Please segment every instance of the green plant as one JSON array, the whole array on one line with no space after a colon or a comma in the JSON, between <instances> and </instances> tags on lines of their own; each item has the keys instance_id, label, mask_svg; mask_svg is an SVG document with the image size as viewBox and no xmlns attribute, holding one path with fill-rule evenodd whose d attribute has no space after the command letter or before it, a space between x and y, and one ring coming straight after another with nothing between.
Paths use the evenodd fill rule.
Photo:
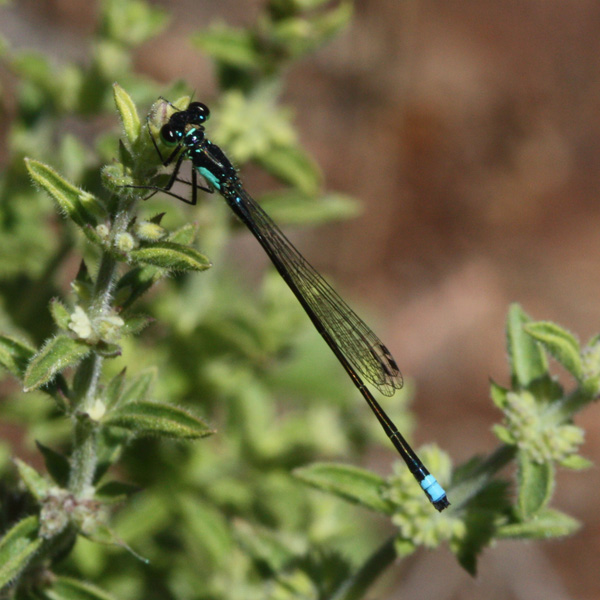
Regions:
<instances>
[{"instance_id":1,"label":"green plant","mask_svg":"<svg viewBox=\"0 0 600 600\"><path fill-rule=\"evenodd\" d=\"M218 272L195 246L195 239L216 265L233 226L226 208L216 201L198 208L197 223L168 226L182 211L166 198L153 200L154 215L127 184L165 181L151 137L167 116L162 101L152 107L148 127L134 106L159 96L158 85L131 74L130 49L158 32L165 16L140 2L106 1L90 67L55 70L40 56L13 54L5 59L20 78L19 115L11 133L11 163L3 175L3 244L20 252L3 260L0 362L28 392L13 391L3 416L23 422L44 461L46 474L17 458L13 470L4 451L0 584L6 597L29 598L359 598L395 558L448 542L461 564L473 574L480 551L500 538L536 539L568 535L579 526L571 517L550 508L556 463L577 470L589 464L576 454L584 433L572 424L573 415L596 398L600 390L600 340L596 337L583 350L572 335L552 323L533 323L516 304L510 308L507 326L511 389L492 384L492 399L505 416L496 430L502 446L453 470L449 457L433 446L421 454L449 492L452 508L437 515L401 463L390 478L331 460L358 456L372 432L344 403L343 381L330 382L334 358L312 337L305 319L276 275L266 275L257 298L248 299L228 272ZM279 107L277 91L284 68L344 26L351 15L348 2L325 8L322 1L270 1L256 26L240 31L221 25L195 36L195 43L215 60L222 93L216 109L214 137L242 163L253 160L283 185L262 199L279 221L316 222L352 215L356 206L350 198L321 194L319 168L297 143L289 112ZM54 157L40 154L65 115L95 116L108 111L112 91L125 135L118 143L113 133L99 138L94 150L87 150L73 137L63 136ZM354 504L390 519L398 531L382 543L368 520L354 518ZM575 379L575 389L567 393L549 371L548 355L554 357ZM57 282L67 263L79 264L67 298ZM515 502L499 470L517 463ZM49 226L48 194L65 218ZM189 102L179 84L167 93L179 107ZM217 436L200 416L222 423ZM279 415L278 398L285 398L285 415ZM33 192L28 176L44 194Z\"/></svg>"}]
</instances>

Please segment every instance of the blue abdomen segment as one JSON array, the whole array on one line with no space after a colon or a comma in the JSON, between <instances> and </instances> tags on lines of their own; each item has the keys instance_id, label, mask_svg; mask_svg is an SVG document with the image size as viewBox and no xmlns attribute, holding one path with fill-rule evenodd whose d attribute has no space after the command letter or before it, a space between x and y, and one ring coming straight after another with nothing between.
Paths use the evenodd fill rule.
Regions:
<instances>
[{"instance_id":1,"label":"blue abdomen segment","mask_svg":"<svg viewBox=\"0 0 600 600\"><path fill-rule=\"evenodd\" d=\"M424 479L420 481L420 485L423 490L434 504L442 500L446 497L446 492L432 475L428 474Z\"/></svg>"}]
</instances>

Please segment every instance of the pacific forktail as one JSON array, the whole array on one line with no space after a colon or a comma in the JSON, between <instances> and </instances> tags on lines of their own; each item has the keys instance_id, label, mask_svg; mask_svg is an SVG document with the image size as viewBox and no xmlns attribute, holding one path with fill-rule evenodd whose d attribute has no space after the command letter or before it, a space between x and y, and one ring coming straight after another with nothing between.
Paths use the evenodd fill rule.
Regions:
<instances>
[{"instance_id":1,"label":"pacific forktail","mask_svg":"<svg viewBox=\"0 0 600 600\"><path fill-rule=\"evenodd\" d=\"M205 136L204 124L210 115L207 105L192 101L184 111L168 103L175 111L160 130L160 137L165 146L173 149L170 155L164 159L152 134L151 139L164 166L175 165L165 188L150 186L127 186L153 190L151 196L160 191L193 205L197 204L197 190L218 191L231 209L257 239L279 273L296 297L315 327L339 361L379 421L384 431L435 508L440 512L449 505L445 491L431 474L359 377L367 378L383 395L390 396L403 385L401 372L388 349L297 250L255 200L245 190L235 168L222 150ZM192 161L192 197L188 200L170 191L176 181L184 159ZM208 189L198 184L198 174L208 183Z\"/></svg>"}]
</instances>

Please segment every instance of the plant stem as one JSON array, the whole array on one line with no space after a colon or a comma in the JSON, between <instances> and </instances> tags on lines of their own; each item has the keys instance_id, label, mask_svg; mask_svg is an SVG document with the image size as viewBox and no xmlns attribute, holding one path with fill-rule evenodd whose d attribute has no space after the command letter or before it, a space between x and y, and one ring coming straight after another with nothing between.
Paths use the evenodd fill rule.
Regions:
<instances>
[{"instance_id":1,"label":"plant stem","mask_svg":"<svg viewBox=\"0 0 600 600\"><path fill-rule=\"evenodd\" d=\"M94 351L79 367L78 372L79 379L76 391L79 401L76 408L69 488L76 497L88 496L92 487L97 461L97 444L98 424L88 416L98 397L98 387L104 359L98 352ZM89 308L90 319L94 320L107 314L111 309L111 299L117 276L117 262L112 253L103 251L94 287L94 295ZM131 212L135 203L129 200L122 200L114 214L111 242L120 233L125 232L131 219Z\"/></svg>"},{"instance_id":2,"label":"plant stem","mask_svg":"<svg viewBox=\"0 0 600 600\"><path fill-rule=\"evenodd\" d=\"M97 459L96 449L97 441L97 425L86 415L81 415L76 418L76 422L74 430L74 447L71 459L71 468L69 486L70 491L78 498L85 497L88 495L92 485L96 467Z\"/></svg>"},{"instance_id":3,"label":"plant stem","mask_svg":"<svg viewBox=\"0 0 600 600\"><path fill-rule=\"evenodd\" d=\"M397 557L394 545L395 536L392 536L371 555L357 573L345 582L332 597L332 600L358 600L363 598L366 591L380 575Z\"/></svg>"}]
</instances>

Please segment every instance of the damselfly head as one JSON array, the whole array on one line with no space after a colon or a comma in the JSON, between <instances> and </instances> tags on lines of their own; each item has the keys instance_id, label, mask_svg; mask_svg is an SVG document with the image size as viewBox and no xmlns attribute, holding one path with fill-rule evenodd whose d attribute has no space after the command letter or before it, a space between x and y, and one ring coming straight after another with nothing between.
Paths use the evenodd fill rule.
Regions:
<instances>
[{"instance_id":1,"label":"damselfly head","mask_svg":"<svg viewBox=\"0 0 600 600\"><path fill-rule=\"evenodd\" d=\"M184 134L183 128L178 126L170 121L161 127L160 134L161 139L163 143L167 146L173 146L181 142Z\"/></svg>"},{"instance_id":2,"label":"damselfly head","mask_svg":"<svg viewBox=\"0 0 600 600\"><path fill-rule=\"evenodd\" d=\"M210 114L208 107L204 104L200 102L191 102L188 106L185 112L190 113L190 121L195 123L200 124L204 123L209 118Z\"/></svg>"}]
</instances>

